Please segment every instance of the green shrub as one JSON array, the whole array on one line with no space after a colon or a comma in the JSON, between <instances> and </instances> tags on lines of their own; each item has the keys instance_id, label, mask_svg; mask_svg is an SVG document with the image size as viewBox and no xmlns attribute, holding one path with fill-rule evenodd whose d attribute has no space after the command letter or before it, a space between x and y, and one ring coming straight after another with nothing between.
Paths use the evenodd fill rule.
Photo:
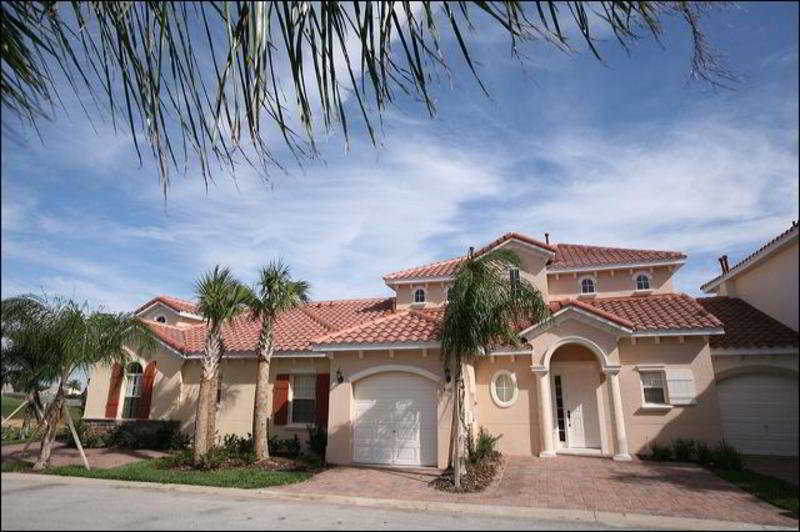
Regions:
<instances>
[{"instance_id":1,"label":"green shrub","mask_svg":"<svg viewBox=\"0 0 800 532\"><path fill-rule=\"evenodd\" d=\"M701 441L696 443L695 448L695 459L698 464L702 465L707 466L712 464L714 458L714 454L712 448L706 443Z\"/></svg>"},{"instance_id":2,"label":"green shrub","mask_svg":"<svg viewBox=\"0 0 800 532\"><path fill-rule=\"evenodd\" d=\"M10 441L23 439L21 428L17 427L8 426L4 426L2 429L2 441Z\"/></svg>"},{"instance_id":3,"label":"green shrub","mask_svg":"<svg viewBox=\"0 0 800 532\"><path fill-rule=\"evenodd\" d=\"M327 443L327 432L326 427L316 424L311 424L307 426L309 436L308 446L312 453L320 457L324 461L325 454Z\"/></svg>"},{"instance_id":4,"label":"green shrub","mask_svg":"<svg viewBox=\"0 0 800 532\"><path fill-rule=\"evenodd\" d=\"M650 447L651 451L650 455L650 459L657 461L669 461L673 459L672 453L672 449L667 445L660 445L653 442Z\"/></svg>"},{"instance_id":5,"label":"green shrub","mask_svg":"<svg viewBox=\"0 0 800 532\"><path fill-rule=\"evenodd\" d=\"M283 454L285 451L285 443L289 440L284 440L280 439L276 434L268 438L268 451L271 456L277 456Z\"/></svg>"},{"instance_id":6,"label":"green shrub","mask_svg":"<svg viewBox=\"0 0 800 532\"><path fill-rule=\"evenodd\" d=\"M160 458L157 465L161 468L171 468L189 466L193 466L193 453L191 449L182 449L174 452L167 456Z\"/></svg>"},{"instance_id":7,"label":"green shrub","mask_svg":"<svg viewBox=\"0 0 800 532\"><path fill-rule=\"evenodd\" d=\"M695 449L696 444L694 440L679 438L672 442L672 451L675 460L681 462L687 462L691 460Z\"/></svg>"},{"instance_id":8,"label":"green shrub","mask_svg":"<svg viewBox=\"0 0 800 532\"><path fill-rule=\"evenodd\" d=\"M290 458L296 458L300 456L301 452L301 444L298 435L294 434L293 438L286 440L284 444L286 451L286 455Z\"/></svg>"},{"instance_id":9,"label":"green shrub","mask_svg":"<svg viewBox=\"0 0 800 532\"><path fill-rule=\"evenodd\" d=\"M502 437L502 434L494 436L485 431L483 427L480 426L477 440L473 441L471 434L468 434L467 443L468 459L470 463L478 463L488 458L494 457L497 452L495 448L498 440Z\"/></svg>"},{"instance_id":10,"label":"green shrub","mask_svg":"<svg viewBox=\"0 0 800 532\"><path fill-rule=\"evenodd\" d=\"M712 459L713 465L718 468L727 470L738 471L742 470L744 466L743 457L733 446L729 445L724 441L719 442L713 452Z\"/></svg>"}]
</instances>

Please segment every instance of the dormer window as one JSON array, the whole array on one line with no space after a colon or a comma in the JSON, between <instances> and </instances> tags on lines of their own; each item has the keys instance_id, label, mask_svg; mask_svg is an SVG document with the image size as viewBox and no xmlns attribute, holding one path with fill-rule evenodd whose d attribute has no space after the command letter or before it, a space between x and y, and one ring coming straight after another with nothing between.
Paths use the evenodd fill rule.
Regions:
<instances>
[{"instance_id":1,"label":"dormer window","mask_svg":"<svg viewBox=\"0 0 800 532\"><path fill-rule=\"evenodd\" d=\"M155 319L156 322L162 323L166 323L166 317L163 315L158 315Z\"/></svg>"},{"instance_id":2,"label":"dormer window","mask_svg":"<svg viewBox=\"0 0 800 532\"><path fill-rule=\"evenodd\" d=\"M636 284L636 290L651 290L651 281L648 275L642 273L637 275L635 280Z\"/></svg>"},{"instance_id":3,"label":"dormer window","mask_svg":"<svg viewBox=\"0 0 800 532\"><path fill-rule=\"evenodd\" d=\"M594 279L590 277L585 277L580 281L581 294L585 295L594 294L596 293L596 284Z\"/></svg>"},{"instance_id":4,"label":"dormer window","mask_svg":"<svg viewBox=\"0 0 800 532\"><path fill-rule=\"evenodd\" d=\"M426 300L426 294L424 289L420 288L419 288L414 291L413 298L414 303L424 303Z\"/></svg>"}]
</instances>

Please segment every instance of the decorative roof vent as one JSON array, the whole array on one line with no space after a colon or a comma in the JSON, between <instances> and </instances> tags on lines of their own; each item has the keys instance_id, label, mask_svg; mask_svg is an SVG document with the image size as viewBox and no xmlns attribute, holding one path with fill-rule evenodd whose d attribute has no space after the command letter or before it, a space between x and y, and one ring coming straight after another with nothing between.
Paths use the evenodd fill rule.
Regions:
<instances>
[{"instance_id":1,"label":"decorative roof vent","mask_svg":"<svg viewBox=\"0 0 800 532\"><path fill-rule=\"evenodd\" d=\"M547 232L544 233L545 239L545 243L549 245L550 241L549 240L549 233Z\"/></svg>"},{"instance_id":2,"label":"decorative roof vent","mask_svg":"<svg viewBox=\"0 0 800 532\"><path fill-rule=\"evenodd\" d=\"M721 268L721 270L723 274L728 273L729 269L728 256L726 255L722 255L718 260L720 264Z\"/></svg>"}]
</instances>

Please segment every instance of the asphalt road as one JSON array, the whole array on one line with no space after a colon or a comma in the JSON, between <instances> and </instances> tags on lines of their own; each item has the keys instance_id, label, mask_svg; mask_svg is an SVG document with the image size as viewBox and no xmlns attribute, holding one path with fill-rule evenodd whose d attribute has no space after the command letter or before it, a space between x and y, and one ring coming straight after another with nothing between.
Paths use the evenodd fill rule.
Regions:
<instances>
[{"instance_id":1,"label":"asphalt road","mask_svg":"<svg viewBox=\"0 0 800 532\"><path fill-rule=\"evenodd\" d=\"M273 499L260 499L235 495L176 492L156 490L131 483L129 488L81 483L70 483L69 479L11 478L4 476L2 482L2 530L186 529L320 530L325 529L340 530L355 529L422 530L426 529L447 530L466 529L497 530L587 530L610 529L595 523L505 518L459 514L351 507L313 502L282 501Z\"/></svg>"}]
</instances>

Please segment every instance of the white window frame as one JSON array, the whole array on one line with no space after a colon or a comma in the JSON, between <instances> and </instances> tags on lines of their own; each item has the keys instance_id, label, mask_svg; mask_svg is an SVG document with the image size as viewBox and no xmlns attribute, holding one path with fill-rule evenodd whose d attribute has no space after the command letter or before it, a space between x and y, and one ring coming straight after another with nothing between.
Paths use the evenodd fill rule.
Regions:
<instances>
[{"instance_id":1,"label":"white window frame","mask_svg":"<svg viewBox=\"0 0 800 532\"><path fill-rule=\"evenodd\" d=\"M130 398L140 398L141 396L142 381L144 369L140 363L136 362L130 362L125 369L125 380L126 382L124 398L132 397ZM128 368L134 364L138 364L142 371L135 373L129 373ZM130 396L128 393L130 389L133 393Z\"/></svg>"},{"instance_id":2,"label":"white window frame","mask_svg":"<svg viewBox=\"0 0 800 532\"><path fill-rule=\"evenodd\" d=\"M423 305L427 303L428 299L427 294L427 290L423 287L413 287L411 293L412 299L411 303L415 305ZM416 295L418 291L422 291L423 297L423 302L416 301Z\"/></svg>"},{"instance_id":3,"label":"white window frame","mask_svg":"<svg viewBox=\"0 0 800 532\"><path fill-rule=\"evenodd\" d=\"M639 382L641 405L643 410L669 410L673 407L670 402L669 388L667 380L667 374L665 365L642 365L635 367L639 373ZM642 376L643 373L657 373L661 375L662 381L662 387L665 403L651 403L647 401L644 391L645 388Z\"/></svg>"},{"instance_id":4,"label":"white window frame","mask_svg":"<svg viewBox=\"0 0 800 532\"><path fill-rule=\"evenodd\" d=\"M653 275L648 272L644 271L637 271L632 277L632 279L635 293L648 293L652 292L653 288ZM638 278L641 276L645 276L648 280L649 288L643 289L638 288Z\"/></svg>"},{"instance_id":5,"label":"white window frame","mask_svg":"<svg viewBox=\"0 0 800 532\"><path fill-rule=\"evenodd\" d=\"M305 429L307 424L315 422L294 422L293 417L294 392L295 390L295 378L298 376L313 377L314 381L314 402L315 400L314 414L316 414L316 385L317 373L305 372L300 371L290 374L288 391L287 396L288 407L287 410L287 422L286 426L289 428L301 428Z\"/></svg>"},{"instance_id":6,"label":"white window frame","mask_svg":"<svg viewBox=\"0 0 800 532\"><path fill-rule=\"evenodd\" d=\"M501 408L507 408L514 404L518 398L519 388L516 376L514 372L507 370L500 370L495 372L490 381L490 394L494 403ZM508 376L513 384L513 395L509 401L502 401L499 397L496 390L496 385L497 379L501 376Z\"/></svg>"},{"instance_id":7,"label":"white window frame","mask_svg":"<svg viewBox=\"0 0 800 532\"><path fill-rule=\"evenodd\" d=\"M596 296L598 291L598 284L597 279L595 275L582 275L578 280L578 291L579 297L583 297L587 298ZM593 284L594 292L583 292L583 282L586 280L591 280Z\"/></svg>"}]
</instances>

